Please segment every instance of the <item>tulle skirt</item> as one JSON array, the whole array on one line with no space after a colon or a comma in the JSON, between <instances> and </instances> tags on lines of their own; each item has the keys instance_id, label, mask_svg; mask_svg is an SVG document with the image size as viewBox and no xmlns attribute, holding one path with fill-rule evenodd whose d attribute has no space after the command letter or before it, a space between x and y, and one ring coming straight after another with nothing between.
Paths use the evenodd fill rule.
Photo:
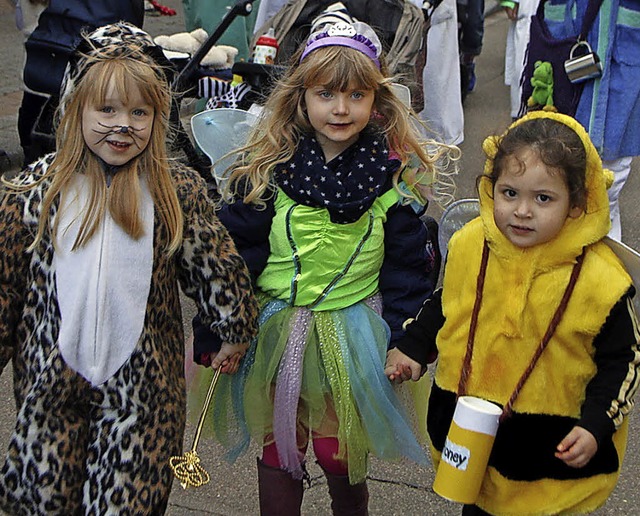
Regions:
<instances>
[{"instance_id":1,"label":"tulle skirt","mask_svg":"<svg viewBox=\"0 0 640 516\"><path fill-rule=\"evenodd\" d=\"M382 318L380 296L374 297L344 309L324 312L289 306L286 302L263 297L259 336L252 344L235 375L222 375L214 395L206 425L213 429L215 437L227 448L227 459L233 461L246 450L252 437L262 444L276 443L281 465L295 477L301 477L304 458L298 448L304 448L310 431L323 437L337 437L339 445L338 459L347 464L351 483L364 481L367 471L367 458L369 453L386 460L409 459L421 464L427 464L425 452L415 435L416 426L408 414L416 414L413 407L406 410L412 396L402 394L389 381L383 373L389 334L388 326ZM197 392L206 392L206 386L199 386ZM207 382L202 377L198 383Z\"/></svg>"}]
</instances>

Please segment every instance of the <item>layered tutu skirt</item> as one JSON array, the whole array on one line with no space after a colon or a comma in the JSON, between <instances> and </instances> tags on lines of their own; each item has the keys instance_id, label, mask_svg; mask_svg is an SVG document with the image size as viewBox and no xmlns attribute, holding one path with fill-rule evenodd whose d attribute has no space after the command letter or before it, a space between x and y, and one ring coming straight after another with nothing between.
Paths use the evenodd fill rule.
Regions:
<instances>
[{"instance_id":1,"label":"layered tutu skirt","mask_svg":"<svg viewBox=\"0 0 640 516\"><path fill-rule=\"evenodd\" d=\"M213 428L215 436L227 449L227 459L233 461L248 448L251 436L260 444L276 443L281 465L295 477L301 477L304 458L298 447L304 448L310 431L323 437L337 437L339 444L338 459L347 463L351 484L364 481L367 471L367 458L369 453L386 460L409 459L421 464L427 464L425 452L415 435L415 427L405 406L412 396L401 396L383 373L390 330L381 316L381 297L374 297L338 311L312 311L302 307L292 307L283 301L262 297L259 337L253 342L235 375L222 375L208 413L208 424ZM206 393L206 386L196 390Z\"/></svg>"}]
</instances>

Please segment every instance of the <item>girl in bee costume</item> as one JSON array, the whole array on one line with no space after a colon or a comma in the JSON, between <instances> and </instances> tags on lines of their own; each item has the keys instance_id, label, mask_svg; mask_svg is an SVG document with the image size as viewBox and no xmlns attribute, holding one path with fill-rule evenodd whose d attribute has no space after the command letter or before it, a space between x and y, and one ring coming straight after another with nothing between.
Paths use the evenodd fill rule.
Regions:
<instances>
[{"instance_id":1,"label":"girl in bee costume","mask_svg":"<svg viewBox=\"0 0 640 516\"><path fill-rule=\"evenodd\" d=\"M610 227L606 186L607 176L585 130L572 118L555 113L535 112L514 123L505 136L486 139L484 149L488 156L484 174L479 180L480 214L451 238L442 290L424 304L422 310L388 358L386 373L395 381L418 376L437 345L438 359L429 405L427 422L435 465L439 462L458 395L478 396L503 406L504 412L476 506L465 507L465 514L543 514L591 512L604 503L617 483L627 438L627 416L638 384L639 353L637 323L630 300L634 293L630 276L604 239Z\"/></svg>"}]
</instances>

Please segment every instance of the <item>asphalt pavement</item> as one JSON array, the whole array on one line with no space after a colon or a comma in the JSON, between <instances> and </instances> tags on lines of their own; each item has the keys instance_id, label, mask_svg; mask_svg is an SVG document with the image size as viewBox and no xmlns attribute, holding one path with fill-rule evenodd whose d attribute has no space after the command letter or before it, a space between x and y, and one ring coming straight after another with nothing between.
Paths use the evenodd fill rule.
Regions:
<instances>
[{"instance_id":1,"label":"asphalt pavement","mask_svg":"<svg viewBox=\"0 0 640 516\"><path fill-rule=\"evenodd\" d=\"M481 148L482 139L488 135L502 132L509 123L509 91L504 85L503 66L507 19L493 4L486 3L491 14L486 20L483 54L477 59L477 87L467 98L465 105L465 140L461 147L463 152L462 170L457 179L457 198L473 197L475 177L481 172L484 161ZM231 466L221 459L221 449L205 438L199 442L198 452L212 479L208 485L184 491L175 481L168 511L169 515L258 515L256 461L260 449L255 448ZM371 515L455 515L460 513L460 506L443 500L430 489L435 475L430 467L418 467L410 463L391 464L372 460L369 474L370 510ZM0 0L0 62L4 71L0 75L0 147L8 156L0 158L0 171L14 170L22 161L16 128L17 112L21 100L20 75L24 57L21 34L16 30L13 18L13 0ZM640 515L640 498L636 482L640 461L639 414L636 410L632 415L628 449L619 485L606 505L595 513L601 515ZM636 197L640 190L640 160L635 160L632 174L622 195L623 240L634 248L640 249L640 228ZM310 455L309 462L311 485L305 492L302 514L315 515L330 514L329 499L325 479ZM7 446L14 423L15 413L11 383L11 372L8 367L0 376L0 449ZM178 16L147 15L144 28L153 35L170 34L184 30L181 0L165 0L160 2L177 10ZM185 440L185 450L191 447L195 426L189 423ZM189 320L192 308L187 301L184 307L185 322Z\"/></svg>"}]
</instances>

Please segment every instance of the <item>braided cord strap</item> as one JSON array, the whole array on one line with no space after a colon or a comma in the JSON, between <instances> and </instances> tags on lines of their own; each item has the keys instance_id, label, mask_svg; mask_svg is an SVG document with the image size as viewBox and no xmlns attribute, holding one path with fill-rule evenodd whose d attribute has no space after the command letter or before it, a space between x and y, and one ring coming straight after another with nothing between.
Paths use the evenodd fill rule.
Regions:
<instances>
[{"instance_id":1,"label":"braided cord strap","mask_svg":"<svg viewBox=\"0 0 640 516\"><path fill-rule=\"evenodd\" d=\"M586 248L582 252L577 258L568 283L561 300L528 366L524 371L505 406L500 417L500 423L510 416L516 399L525 383L533 371L540 357L550 341L565 312L583 264ZM482 300L484 283L487 267L489 252L488 244L485 239L479 274L478 272L476 297L472 313L466 351L461 371L457 394L459 398L465 394L471 371L471 365L476 333L478 316Z\"/></svg>"},{"instance_id":2,"label":"braided cord strap","mask_svg":"<svg viewBox=\"0 0 640 516\"><path fill-rule=\"evenodd\" d=\"M566 288L560 303L553 316L545 334L534 354L529 365L520 378L503 411L500 417L500 423L511 415L513 404L524 384L532 372L537 362L548 344L563 316L577 281L584 260L585 252L584 248L582 252L578 257L572 271L569 282Z\"/></svg>"},{"instance_id":3,"label":"braided cord strap","mask_svg":"<svg viewBox=\"0 0 640 516\"><path fill-rule=\"evenodd\" d=\"M489 253L489 248L486 239L484 242L480 268L477 279L476 292L476 296L472 313L466 351L461 372L457 393L459 398L465 394L467 385L471 372L471 361L473 352L478 316L482 300L485 279Z\"/></svg>"}]
</instances>

